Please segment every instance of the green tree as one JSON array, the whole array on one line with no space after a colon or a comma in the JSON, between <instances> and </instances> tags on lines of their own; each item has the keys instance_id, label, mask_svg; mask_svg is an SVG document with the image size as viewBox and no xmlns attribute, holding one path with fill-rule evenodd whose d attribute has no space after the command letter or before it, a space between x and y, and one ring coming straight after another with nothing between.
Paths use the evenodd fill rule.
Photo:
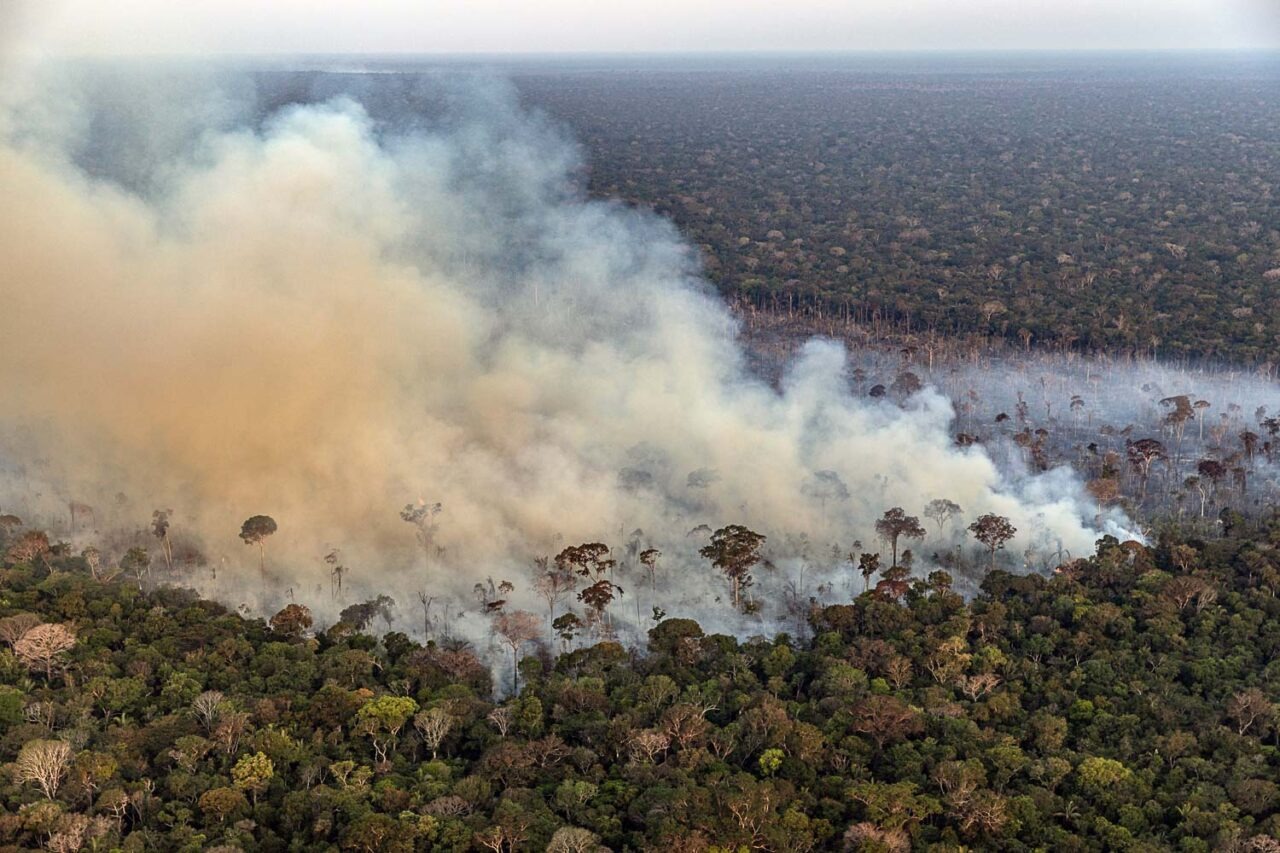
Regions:
<instances>
[{"instance_id":1,"label":"green tree","mask_svg":"<svg viewBox=\"0 0 1280 853\"><path fill-rule=\"evenodd\" d=\"M384 695L368 701L359 710L356 715L356 732L369 737L373 744L378 762L385 765L389 753L394 751L399 732L418 710L419 706L411 697Z\"/></svg>"},{"instance_id":2,"label":"green tree","mask_svg":"<svg viewBox=\"0 0 1280 853\"><path fill-rule=\"evenodd\" d=\"M261 752L257 752L251 755L243 755L233 767L231 772L235 787L240 790L249 792L253 802L256 805L259 794L267 789L274 775L274 764L268 756Z\"/></svg>"},{"instance_id":3,"label":"green tree","mask_svg":"<svg viewBox=\"0 0 1280 853\"><path fill-rule=\"evenodd\" d=\"M211 821L218 824L223 824L229 819L248 810L249 804L241 790L233 787L217 787L207 791L199 797L198 804L201 812Z\"/></svg>"},{"instance_id":4,"label":"green tree","mask_svg":"<svg viewBox=\"0 0 1280 853\"><path fill-rule=\"evenodd\" d=\"M782 765L785 755L784 751L774 748L763 751L758 760L758 765L762 775L767 776L773 776Z\"/></svg>"},{"instance_id":5,"label":"green tree","mask_svg":"<svg viewBox=\"0 0 1280 853\"><path fill-rule=\"evenodd\" d=\"M941 805L936 798L918 792L918 786L910 782L887 783L871 781L866 781L853 784L849 790L849 797L860 805L867 819L883 829L907 831L941 811Z\"/></svg>"},{"instance_id":6,"label":"green tree","mask_svg":"<svg viewBox=\"0 0 1280 853\"><path fill-rule=\"evenodd\" d=\"M1076 774L1082 787L1089 791L1100 792L1127 781L1131 778L1132 772L1120 762L1109 758L1098 756L1090 756L1081 761L1076 770Z\"/></svg>"}]
</instances>

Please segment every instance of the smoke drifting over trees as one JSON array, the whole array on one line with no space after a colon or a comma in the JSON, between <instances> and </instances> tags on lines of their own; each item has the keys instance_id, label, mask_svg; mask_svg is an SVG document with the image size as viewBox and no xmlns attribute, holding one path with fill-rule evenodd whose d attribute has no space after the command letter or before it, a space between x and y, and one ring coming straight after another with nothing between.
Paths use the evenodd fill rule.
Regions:
<instances>
[{"instance_id":1,"label":"smoke drifting over trees","mask_svg":"<svg viewBox=\"0 0 1280 853\"><path fill-rule=\"evenodd\" d=\"M501 85L440 83L454 108L436 123L411 133L376 126L354 100L282 108L263 120L235 121L246 112L227 94L248 84L227 83L205 102L135 93L149 144L133 152L122 141L104 162L85 163L79 143L102 112L63 81L9 96L0 151L0 334L7 352L0 364L0 506L50 515L73 500L92 506L99 530L137 525L160 505L213 565L250 579L262 558L235 540L242 520L261 511L280 521L265 568L312 589L335 571L321 556L340 547L345 571L362 589L398 592L403 608L423 585L460 597L485 576L525 575L533 559L577 542L623 543L636 530L636 550L660 549L671 601L719 582L696 553L708 538L685 534L739 523L767 537L773 561L801 554L801 533L819 550L874 537L874 522L890 506L916 513L940 497L964 508L953 526L991 512L1018 529L1010 550L1067 548L1081 554L1121 516L1103 518L1078 479L1064 470L1016 481L1001 474L981 447L957 449L950 434L951 404L930 388L874 400L849 394L846 353L834 342L810 341L775 387L748 371L732 318L698 278L692 253L665 220L584 198L575 146L538 116L523 114ZM419 494L432 500L422 524L399 511ZM114 108L109 117L130 139L129 118ZM525 588L519 604L532 608L538 600Z\"/></svg>"}]
</instances>

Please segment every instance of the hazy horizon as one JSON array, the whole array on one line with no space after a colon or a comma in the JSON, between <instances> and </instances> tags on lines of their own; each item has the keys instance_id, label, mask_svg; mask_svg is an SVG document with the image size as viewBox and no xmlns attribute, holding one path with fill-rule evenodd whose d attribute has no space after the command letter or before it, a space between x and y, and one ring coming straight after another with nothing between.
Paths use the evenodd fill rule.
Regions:
<instances>
[{"instance_id":1,"label":"hazy horizon","mask_svg":"<svg viewBox=\"0 0 1280 853\"><path fill-rule=\"evenodd\" d=\"M782 10L775 4L713 0L679 4L661 1L641 8L603 8L586 0L550 0L529 9L491 0L448 0L427 6L403 0L372 2L277 0L265 3L201 0L180 4L138 0L106 6L86 0L0 0L0 33L10 49L63 56L214 55L251 56L360 55L624 55L681 54L1182 51L1254 52L1280 49L1280 6L1268 0L1085 0L1071 5L1011 0L973 0L960 5L939 0L868 0L853 7L827 0L808 0Z\"/></svg>"}]
</instances>

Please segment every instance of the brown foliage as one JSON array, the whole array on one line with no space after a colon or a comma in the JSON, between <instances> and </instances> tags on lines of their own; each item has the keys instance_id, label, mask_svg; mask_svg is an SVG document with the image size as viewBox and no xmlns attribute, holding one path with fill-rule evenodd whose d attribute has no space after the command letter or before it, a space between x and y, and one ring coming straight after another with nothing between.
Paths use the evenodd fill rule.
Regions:
<instances>
[{"instance_id":1,"label":"brown foliage","mask_svg":"<svg viewBox=\"0 0 1280 853\"><path fill-rule=\"evenodd\" d=\"M43 670L47 679L51 679L53 670L60 657L75 646L76 640L74 633L66 625L50 624L40 624L26 631L14 645L14 653L23 664L34 671Z\"/></svg>"},{"instance_id":2,"label":"brown foliage","mask_svg":"<svg viewBox=\"0 0 1280 853\"><path fill-rule=\"evenodd\" d=\"M903 739L923 730L920 712L894 696L878 695L868 698L858 705L854 712L854 730L871 737L881 750L888 743Z\"/></svg>"}]
</instances>

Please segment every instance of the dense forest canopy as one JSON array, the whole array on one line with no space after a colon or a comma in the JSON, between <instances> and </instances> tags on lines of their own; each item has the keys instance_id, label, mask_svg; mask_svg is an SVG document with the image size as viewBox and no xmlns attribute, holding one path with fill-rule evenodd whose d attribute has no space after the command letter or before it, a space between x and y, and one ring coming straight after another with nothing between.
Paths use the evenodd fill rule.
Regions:
<instances>
[{"instance_id":1,"label":"dense forest canopy","mask_svg":"<svg viewBox=\"0 0 1280 853\"><path fill-rule=\"evenodd\" d=\"M708 274L723 293L763 307L787 309L804 305L874 324L1031 339L1041 345L1264 361L1272 359L1280 331L1275 292L1280 285L1280 137L1280 63L1273 58L1210 57L994 58L759 63L740 68L529 73L515 78L526 98L572 126L589 152L591 191L652 207L673 218L702 251Z\"/></svg>"},{"instance_id":2,"label":"dense forest canopy","mask_svg":"<svg viewBox=\"0 0 1280 853\"><path fill-rule=\"evenodd\" d=\"M876 587L842 604L811 609L806 634L745 639L707 633L692 619L656 617L645 649L571 639L557 658L542 643L510 644L520 658L519 693L502 692L469 643L366 634L384 601L353 608L336 625L313 632L306 605L292 603L268 621L245 618L175 588L143 592L131 580L99 580L88 561L55 544L32 555L17 529L7 529L0 596L0 849L583 851L600 850L995 850L1272 851L1280 848L1280 716L1273 698L1280 687L1280 518L1209 540L1167 534L1151 547L1103 540L1096 555L1045 577L991 572L972 601L958 596L942 570L907 582L886 563Z\"/></svg>"}]
</instances>

